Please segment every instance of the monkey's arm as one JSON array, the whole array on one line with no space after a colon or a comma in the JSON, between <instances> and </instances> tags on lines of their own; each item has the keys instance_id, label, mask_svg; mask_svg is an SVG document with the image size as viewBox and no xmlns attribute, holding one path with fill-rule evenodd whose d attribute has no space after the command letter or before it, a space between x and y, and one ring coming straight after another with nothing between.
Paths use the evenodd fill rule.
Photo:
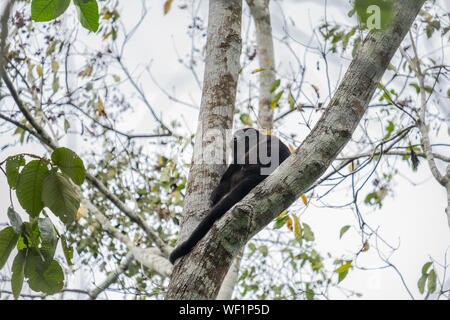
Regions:
<instances>
[{"instance_id":1,"label":"monkey's arm","mask_svg":"<svg viewBox=\"0 0 450 320\"><path fill-rule=\"evenodd\" d=\"M235 186L225 195L217 203L195 229L188 239L174 249L169 258L169 259L172 264L179 258L189 253L196 244L203 238L214 223L217 220L222 216L232 207L248 194L256 185L264 179L264 176L254 175L251 176L243 177L240 183Z\"/></svg>"}]
</instances>

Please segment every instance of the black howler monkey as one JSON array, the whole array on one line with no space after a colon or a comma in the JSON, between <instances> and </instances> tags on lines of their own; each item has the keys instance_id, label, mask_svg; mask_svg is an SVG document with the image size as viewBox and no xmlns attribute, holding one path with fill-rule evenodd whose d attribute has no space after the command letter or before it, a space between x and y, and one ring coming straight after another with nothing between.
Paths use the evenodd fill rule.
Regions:
<instances>
[{"instance_id":1,"label":"black howler monkey","mask_svg":"<svg viewBox=\"0 0 450 320\"><path fill-rule=\"evenodd\" d=\"M274 136L261 134L258 130L251 128L246 128L237 131L234 135L233 140L233 160L223 175L218 186L213 191L210 197L212 203L212 207L209 212L192 233L188 239L174 249L169 258L172 264L179 258L189 253L199 240L203 238L216 220L222 216L232 207L242 199L257 185L269 175L291 154L289 148Z\"/></svg>"}]
</instances>

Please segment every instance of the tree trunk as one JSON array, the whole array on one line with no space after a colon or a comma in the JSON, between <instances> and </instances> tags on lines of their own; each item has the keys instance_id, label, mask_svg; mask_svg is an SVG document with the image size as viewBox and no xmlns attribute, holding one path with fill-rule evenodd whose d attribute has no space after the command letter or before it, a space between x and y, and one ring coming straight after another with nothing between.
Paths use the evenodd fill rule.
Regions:
<instances>
[{"instance_id":1,"label":"tree trunk","mask_svg":"<svg viewBox=\"0 0 450 320\"><path fill-rule=\"evenodd\" d=\"M183 218L180 231L179 242L183 241L188 237L210 208L209 196L214 188L218 183L225 168L226 158L215 159L216 155L224 155L225 144L220 140L225 137L225 129L232 129L232 124L238 77L240 68L242 0L209 0L209 10L205 70L201 105L194 149L194 154L187 184L187 191L185 199ZM185 285L185 275L194 273L193 267L198 267L191 264L185 264L193 257L189 254L189 259L179 259L173 271L166 299L198 299L211 296L211 291L216 295L225 274L221 274L221 279L216 279L210 283L219 283L219 287L210 287L206 278L202 286L196 288L191 293L191 287ZM211 276L216 274L212 267Z\"/></svg>"},{"instance_id":2,"label":"tree trunk","mask_svg":"<svg viewBox=\"0 0 450 320\"><path fill-rule=\"evenodd\" d=\"M269 7L270 0L247 0L255 25L256 38L257 42L257 54L260 66L258 67L265 69L259 73L260 86L259 95L258 127L265 130L271 130L273 123L273 113L271 109L271 104L273 95L270 91L270 87L275 80L275 61L271 23Z\"/></svg>"},{"instance_id":3,"label":"tree trunk","mask_svg":"<svg viewBox=\"0 0 450 320\"><path fill-rule=\"evenodd\" d=\"M234 257L245 243L292 203L322 175L349 140L366 110L369 102L386 68L423 4L425 0L396 0L395 5L395 15L392 25L385 30L376 30L369 33L349 67L337 91L317 124L300 146L275 172L255 188L240 202L222 217L192 251L188 258L175 267L179 270L173 276L167 296L170 299L211 299L215 298L225 275ZM216 2L222 1L211 1L211 5ZM221 37L220 32L215 37Z\"/></svg>"},{"instance_id":4,"label":"tree trunk","mask_svg":"<svg viewBox=\"0 0 450 320\"><path fill-rule=\"evenodd\" d=\"M269 5L271 0L247 0L255 25L255 30L257 42L257 54L261 68L265 69L259 73L259 106L258 119L257 123L259 128L267 131L272 129L273 125L273 113L271 109L271 103L273 95L270 91L271 86L275 79L276 70L274 64L275 59L274 54L273 41ZM245 247L244 245L234 260L225 277L220 290L216 299L224 300L228 300L232 298L234 287L238 279L240 263L244 252Z\"/></svg>"}]
</instances>

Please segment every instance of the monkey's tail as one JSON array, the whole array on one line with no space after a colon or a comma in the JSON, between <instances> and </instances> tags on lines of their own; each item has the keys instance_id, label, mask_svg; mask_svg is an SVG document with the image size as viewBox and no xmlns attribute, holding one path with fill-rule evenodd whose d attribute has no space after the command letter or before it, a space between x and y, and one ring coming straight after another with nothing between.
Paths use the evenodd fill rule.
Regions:
<instances>
[{"instance_id":1,"label":"monkey's tail","mask_svg":"<svg viewBox=\"0 0 450 320\"><path fill-rule=\"evenodd\" d=\"M169 257L169 261L173 264L179 258L189 253L192 249L206 234L213 224L246 195L260 182L265 178L258 175L245 178L218 202L216 204L196 228L188 239L174 249Z\"/></svg>"},{"instance_id":2,"label":"monkey's tail","mask_svg":"<svg viewBox=\"0 0 450 320\"><path fill-rule=\"evenodd\" d=\"M228 209L220 205L222 201L219 201L210 211L208 214L200 223L195 229L188 239L179 245L174 249L170 255L169 260L172 264L179 258L189 253L192 249L206 234L212 226L216 220L220 218Z\"/></svg>"}]
</instances>

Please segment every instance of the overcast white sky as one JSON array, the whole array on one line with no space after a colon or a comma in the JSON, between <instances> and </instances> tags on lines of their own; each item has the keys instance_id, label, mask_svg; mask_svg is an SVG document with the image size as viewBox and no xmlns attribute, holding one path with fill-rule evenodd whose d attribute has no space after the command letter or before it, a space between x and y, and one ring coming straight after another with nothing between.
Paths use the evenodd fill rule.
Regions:
<instances>
[{"instance_id":1,"label":"overcast white sky","mask_svg":"<svg viewBox=\"0 0 450 320\"><path fill-rule=\"evenodd\" d=\"M399 169L408 179L397 177L392 184L393 193L385 199L381 211L364 207L364 217L371 226L376 228L389 243L400 247L389 260L399 269L415 298L422 298L417 289L421 267L431 257L440 263L444 263L445 254L450 245L450 234L445 209L447 201L445 190L433 179L425 162L421 161L418 171L414 173L402 162L395 162ZM130 42L125 52L127 66L137 74L143 72L142 67L152 59L152 71L159 84L171 92L175 87L178 98L199 105L201 93L189 72L179 64L175 48L183 59L190 48L190 39L186 36L187 25L191 22L186 10L179 10L175 0L172 10L164 17L162 13L162 1L149 1L149 13L142 26ZM351 256L360 249L360 238L356 231L357 221L352 210L337 210L310 206L301 219L312 227L319 248L323 253L330 252L335 256ZM353 270L342 283L344 287L363 293L363 299L409 299L408 295L399 278L392 268L367 271ZM324 16L324 1L315 0L307 1L285 0L272 5L274 35L281 36L283 17L279 9L282 5L286 17L294 21L296 27L290 30L292 37L307 44L311 36L311 27L317 26ZM165 120L178 119L189 128L185 132L195 132L198 113L194 109L177 105L161 92L144 73L140 82L157 112L162 114ZM328 92L323 66L319 71L315 67L317 62L322 63L320 56L310 51L306 56L308 65L307 80L319 86L322 92ZM137 105L135 115L131 116L122 129L136 128L136 132L148 132L149 124L153 121L147 109L141 105ZM327 19L351 25L346 15L350 8L348 1L344 0L328 1ZM129 29L140 14L140 0L128 0L121 3L121 13ZM331 83L334 88L349 62L337 56L329 56ZM284 47L275 42L275 52L278 70L287 71L293 58ZM6 178L0 175L0 223L7 221L6 211L9 204ZM368 268L376 268L382 264L375 249L371 249L359 257L358 265ZM21 152L42 152L42 148L14 147L0 153L0 161L9 155ZM86 35L80 32L90 48L101 48L101 35ZM348 202L350 198L349 190L341 190L332 197L338 203ZM339 241L339 229L346 224L354 227ZM79 152L82 148L82 141L70 140L69 147ZM207 16L207 1L203 1L200 13L206 24ZM450 143L449 135L441 134L440 143ZM345 298L342 294L336 291L329 298ZM441 0L440 4L450 10L449 1ZM0 139L1 146L10 138L3 135ZM288 121L285 125L297 125ZM299 52L299 56L303 57L304 52ZM244 26L249 21L245 17ZM66 23L74 23L72 18ZM441 171L445 167L440 163Z\"/></svg>"}]
</instances>

